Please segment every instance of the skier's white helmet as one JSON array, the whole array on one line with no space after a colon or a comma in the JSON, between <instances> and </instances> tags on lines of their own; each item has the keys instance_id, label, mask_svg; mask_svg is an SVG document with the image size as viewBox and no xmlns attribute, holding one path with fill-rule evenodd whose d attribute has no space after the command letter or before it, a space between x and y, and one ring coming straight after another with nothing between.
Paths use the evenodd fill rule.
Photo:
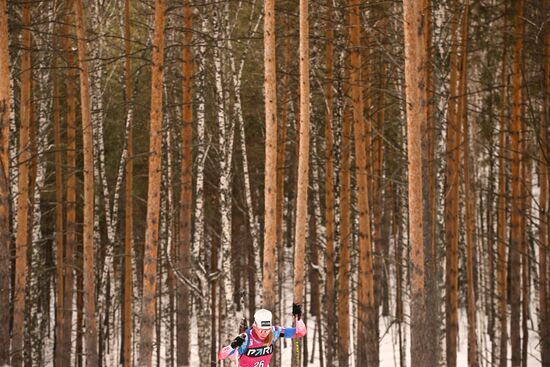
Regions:
<instances>
[{"instance_id":1,"label":"skier's white helmet","mask_svg":"<svg viewBox=\"0 0 550 367\"><path fill-rule=\"evenodd\" d=\"M255 324L258 328L263 329L271 329L272 325L272 313L268 310L264 309L260 309L255 312L254 316Z\"/></svg>"}]
</instances>

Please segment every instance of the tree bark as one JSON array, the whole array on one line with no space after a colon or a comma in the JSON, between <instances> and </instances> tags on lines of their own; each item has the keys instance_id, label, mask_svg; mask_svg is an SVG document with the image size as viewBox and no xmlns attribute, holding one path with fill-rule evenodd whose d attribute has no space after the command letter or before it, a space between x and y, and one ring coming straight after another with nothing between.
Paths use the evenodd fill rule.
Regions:
<instances>
[{"instance_id":1,"label":"tree bark","mask_svg":"<svg viewBox=\"0 0 550 367\"><path fill-rule=\"evenodd\" d=\"M360 4L358 0L348 0L350 42L351 50L351 91L353 107L353 119L355 146L357 190L359 219L359 277L358 300L358 320L359 320L357 341L358 345L357 356L357 361L366 361L368 366L377 366L378 360L377 347L378 343L377 334L378 326L375 322L374 278L373 269L372 246L367 169L367 157L362 85L361 72L361 55L359 50L361 42Z\"/></svg>"},{"instance_id":2,"label":"tree bark","mask_svg":"<svg viewBox=\"0 0 550 367\"><path fill-rule=\"evenodd\" d=\"M351 181L350 177L351 155L351 134L352 106L348 103L343 108L341 153L340 184L340 260L338 275L338 295L337 299L338 319L338 363L339 367L349 367L350 345L350 316L349 312L350 304L351 271L350 262L350 257L352 236L350 219L351 221L351 194L350 189ZM345 94L348 94L350 88L347 88Z\"/></svg>"},{"instance_id":3,"label":"tree bark","mask_svg":"<svg viewBox=\"0 0 550 367\"><path fill-rule=\"evenodd\" d=\"M277 220L276 216L277 194L277 127L276 70L275 14L275 0L265 0L264 5L264 62L265 124L266 128L265 133L266 138L265 149L265 161L264 206L265 215L264 226L263 285L263 307L269 309L275 309L276 302L275 281L275 272L269 270L276 268L276 262Z\"/></svg>"},{"instance_id":4,"label":"tree bark","mask_svg":"<svg viewBox=\"0 0 550 367\"><path fill-rule=\"evenodd\" d=\"M29 134L32 116L32 104L31 100L32 86L32 64L31 59L32 37L30 28L31 22L31 3L24 3L22 11L22 22L24 29L22 33L21 80L19 146L19 157L18 161L19 169L17 215L16 253L15 284L12 347L12 366L17 367L22 366L27 357L23 351L27 349L24 344L26 327L25 326L27 267L27 254L29 243L28 231L29 211L29 165L31 158Z\"/></svg>"},{"instance_id":5,"label":"tree bark","mask_svg":"<svg viewBox=\"0 0 550 367\"><path fill-rule=\"evenodd\" d=\"M500 325L499 347L500 351L498 359L499 361L499 367L507 367L508 334L507 329L507 296L508 292L507 287L507 266L508 262L506 254L507 242L507 222L506 218L507 206L506 174L507 146L506 131L508 130L507 115L508 98L507 93L508 86L507 67L507 47L506 36L503 40L502 69L501 72L501 97L499 121L500 125L499 138L499 184L498 211L498 231L497 235L498 247L498 260L497 267L498 277L497 281L498 285L498 310ZM505 13L504 29L507 29L506 12Z\"/></svg>"},{"instance_id":6,"label":"tree bark","mask_svg":"<svg viewBox=\"0 0 550 367\"><path fill-rule=\"evenodd\" d=\"M94 223L94 184L93 169L94 165L93 154L93 130L91 122L90 85L86 34L82 0L74 0L74 7L76 19L78 58L80 70L80 87L84 160L84 207L83 250L84 258L83 262L84 292L84 316L86 328L85 338L86 366L98 366L99 362L98 358L96 312L95 288L94 243L93 235Z\"/></svg>"},{"instance_id":7,"label":"tree bark","mask_svg":"<svg viewBox=\"0 0 550 367\"><path fill-rule=\"evenodd\" d=\"M133 161L134 157L133 136L133 122L132 61L130 55L132 50L131 41L131 32L130 17L131 13L130 4L130 0L124 0L124 43L126 56L125 59L125 90L127 134L127 159L125 165L125 204L124 247L123 267L124 291L122 311L122 322L123 326L122 335L122 363L124 367L130 367L132 364L132 341L133 319L132 311L133 309L133 293L134 289L132 261L133 230L134 226L133 215Z\"/></svg>"},{"instance_id":8,"label":"tree bark","mask_svg":"<svg viewBox=\"0 0 550 367\"><path fill-rule=\"evenodd\" d=\"M424 19L426 50L426 82L427 104L426 108L427 116L426 124L423 128L423 141L422 145L423 159L423 175L428 178L428 184L423 186L423 228L424 233L425 283L427 295L426 314L431 316L427 319L426 346L429 350L427 365L435 365L439 363L441 353L440 328L441 318L440 313L441 298L439 288L439 268L437 238L437 211L438 205L437 194L437 183L438 177L437 172L436 147L438 143L436 131L434 111L434 87L432 45L432 0L425 0L426 9Z\"/></svg>"},{"instance_id":9,"label":"tree bark","mask_svg":"<svg viewBox=\"0 0 550 367\"><path fill-rule=\"evenodd\" d=\"M308 0L300 0L299 7L299 34L300 40L299 44L300 106L299 152L298 161L298 173L296 207L295 238L294 265L294 281L293 302L300 304L305 303L305 250L308 202L309 142L310 109L309 103L310 97L309 66L309 21ZM296 353L296 366L301 366L301 361L299 353ZM297 339L295 340L297 351L301 340Z\"/></svg>"},{"instance_id":10,"label":"tree bark","mask_svg":"<svg viewBox=\"0 0 550 367\"><path fill-rule=\"evenodd\" d=\"M427 124L428 113L427 106L427 61L426 24L423 19L426 15L426 2L422 1L406 0L404 4L405 62L405 85L407 108L407 138L408 154L409 232L411 247L410 267L411 289L411 366L427 366L431 360L430 349L424 347L427 342L429 329L425 327L428 319L426 306L428 301L425 285L425 250L423 226L424 205L428 205L423 199L423 187L425 183L422 177L423 155L422 151L423 141L423 132Z\"/></svg>"},{"instance_id":11,"label":"tree bark","mask_svg":"<svg viewBox=\"0 0 550 367\"><path fill-rule=\"evenodd\" d=\"M548 221L548 200L549 196L548 155L550 151L548 148L548 128L550 116L550 26L547 21L544 29L543 42L544 42L543 81L543 99L544 103L541 113L541 119L539 137L540 150L539 153L539 184L540 188L539 209L539 264L540 290L539 298L540 302L539 307L541 351L541 357L542 365L550 365L550 311L549 288L549 279L550 275L548 267L550 262L550 257L548 231L549 222ZM545 15L550 11L550 0L544 0Z\"/></svg>"},{"instance_id":12,"label":"tree bark","mask_svg":"<svg viewBox=\"0 0 550 367\"><path fill-rule=\"evenodd\" d=\"M470 157L470 145L468 113L467 104L468 106L468 68L468 57L469 13L469 0L466 0L462 25L461 56L459 98L458 114L463 126L463 157L465 216L464 220L466 227L467 278L467 308L468 330L468 366L475 367L479 366L478 357L477 337L476 298L474 284L474 271L476 247L475 224L476 219L475 202L475 194L472 187L473 177L473 163Z\"/></svg>"},{"instance_id":13,"label":"tree bark","mask_svg":"<svg viewBox=\"0 0 550 367\"><path fill-rule=\"evenodd\" d=\"M65 344L65 338L63 334L65 330L64 323L64 274L65 270L64 257L64 238L63 185L62 152L60 110L59 77L56 72L53 83L53 107L52 116L54 132L55 162L56 212L55 226L56 268L56 313L55 366L63 366L63 357L65 353L71 353L64 350ZM58 63L54 58L54 71Z\"/></svg>"},{"instance_id":14,"label":"tree bark","mask_svg":"<svg viewBox=\"0 0 550 367\"><path fill-rule=\"evenodd\" d=\"M519 367L521 363L520 326L521 285L520 274L522 237L521 230L521 218L523 214L521 208L521 179L520 175L521 169L520 133L522 128L522 76L521 69L523 54L523 18L524 0L518 0L515 4L514 28L515 32L514 53L514 60L512 66L512 126L511 131L512 173L511 177L512 181L511 197L512 203L510 256L511 260L511 281L510 285L511 321L510 325L511 335L510 335L512 351L512 367Z\"/></svg>"},{"instance_id":15,"label":"tree bark","mask_svg":"<svg viewBox=\"0 0 550 367\"><path fill-rule=\"evenodd\" d=\"M179 224L179 251L178 256L179 264L178 268L182 269L184 277L190 278L191 272L191 263L188 254L191 249L192 227L193 159L192 139L193 135L193 75L194 71L193 58L191 47L193 38L192 36L193 22L192 8L189 0L185 0L183 12L183 26L185 30L182 49L183 71L182 89L183 93L183 118L182 137L181 182ZM178 286L177 303L177 366L190 366L190 339L191 295L189 288L185 285Z\"/></svg>"},{"instance_id":16,"label":"tree bark","mask_svg":"<svg viewBox=\"0 0 550 367\"><path fill-rule=\"evenodd\" d=\"M335 264L336 256L334 247L335 243L334 187L334 178L333 155L334 144L333 133L334 100L333 96L334 70L334 31L333 22L334 12L332 0L328 0L326 5L327 7L327 15L326 31L327 43L325 47L326 67L324 90L326 108L325 113L325 190L324 194L325 202L326 258L325 257L326 280L326 304L327 326L326 333L327 337L326 354L326 361L327 365L331 366L335 364L336 348L334 341L336 337L336 318L332 316L336 314ZM316 318L320 318L319 314Z\"/></svg>"},{"instance_id":17,"label":"tree bark","mask_svg":"<svg viewBox=\"0 0 550 367\"><path fill-rule=\"evenodd\" d=\"M160 187L162 164L163 89L164 44L165 0L155 0L155 17L154 24L151 90L150 121L150 134L148 174L147 211L147 226L145 236L144 267L144 279L142 305L139 367L151 367L153 350L153 331L155 324L155 305L157 290L157 259L159 240L158 236L160 209Z\"/></svg>"},{"instance_id":18,"label":"tree bark","mask_svg":"<svg viewBox=\"0 0 550 367\"><path fill-rule=\"evenodd\" d=\"M458 50L458 34L460 14L457 14L451 24L452 40L450 61L451 65L450 86L450 93L448 107L447 148L446 182L445 211L446 268L446 343L447 363L449 367L456 367L457 351L458 325L458 227L459 201L459 177L460 139L461 125L459 119L458 101L460 78Z\"/></svg>"},{"instance_id":19,"label":"tree bark","mask_svg":"<svg viewBox=\"0 0 550 367\"><path fill-rule=\"evenodd\" d=\"M7 0L0 0L0 161L1 165L0 172L0 308L6 312L0 313L0 345L4 346L0 350L0 365L8 365L10 356L10 331L9 325L10 313L6 311L10 309L10 222L9 193L9 150L10 130L9 130L11 111L10 100L11 89L10 80L10 65L8 43L9 36L7 6Z\"/></svg>"}]
</instances>

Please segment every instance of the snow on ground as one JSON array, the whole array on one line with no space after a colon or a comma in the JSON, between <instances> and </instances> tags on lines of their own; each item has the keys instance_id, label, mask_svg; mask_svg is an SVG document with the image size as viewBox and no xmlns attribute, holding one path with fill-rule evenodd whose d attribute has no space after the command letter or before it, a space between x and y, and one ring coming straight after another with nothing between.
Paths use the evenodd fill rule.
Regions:
<instances>
[{"instance_id":1,"label":"snow on ground","mask_svg":"<svg viewBox=\"0 0 550 367\"><path fill-rule=\"evenodd\" d=\"M381 318L380 323L380 329L381 335L384 333L380 346L380 367L399 367L399 355L398 332L397 324L395 322L390 328L391 320L388 318ZM463 367L467 366L467 318L464 310L460 310L459 331L459 345L457 366ZM529 349L527 367L541 367L539 346L537 331L530 329L529 334ZM193 319L191 331L193 335L191 347L191 367L201 367L198 358L198 348L196 335L196 321ZM293 344L286 342L286 349L279 340L276 347L282 351L282 358L283 366L291 366L291 357L293 350ZM308 349L310 356L313 349L313 337L315 325L315 317L309 317L307 321L308 333ZM408 328L404 324L403 328L404 340L406 340L406 346L407 366L410 366L410 355L409 351L410 343L410 333ZM478 335L479 344L479 348L487 350L490 349L490 339L485 333L482 338ZM318 348L318 340L316 339L314 362L308 365L314 367L320 366ZM481 360L480 366L490 366L490 363L486 360ZM532 313L533 321L533 325L537 325L536 317ZM478 314L478 321L483 320L483 315ZM351 367L356 367L354 361L351 361ZM509 360L511 357L509 343ZM235 361L231 365L236 366Z\"/></svg>"}]
</instances>

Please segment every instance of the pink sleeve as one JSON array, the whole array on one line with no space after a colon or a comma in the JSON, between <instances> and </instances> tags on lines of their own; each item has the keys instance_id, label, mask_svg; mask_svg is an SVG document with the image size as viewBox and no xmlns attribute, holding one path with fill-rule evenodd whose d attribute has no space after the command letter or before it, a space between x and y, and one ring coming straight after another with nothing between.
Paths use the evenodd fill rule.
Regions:
<instances>
[{"instance_id":1,"label":"pink sleeve","mask_svg":"<svg viewBox=\"0 0 550 367\"><path fill-rule=\"evenodd\" d=\"M296 321L296 337L301 337L305 336L307 332L306 327L303 321L303 320L300 319Z\"/></svg>"},{"instance_id":2,"label":"pink sleeve","mask_svg":"<svg viewBox=\"0 0 550 367\"><path fill-rule=\"evenodd\" d=\"M218 360L223 360L233 354L234 350L231 346L227 346L218 352Z\"/></svg>"}]
</instances>

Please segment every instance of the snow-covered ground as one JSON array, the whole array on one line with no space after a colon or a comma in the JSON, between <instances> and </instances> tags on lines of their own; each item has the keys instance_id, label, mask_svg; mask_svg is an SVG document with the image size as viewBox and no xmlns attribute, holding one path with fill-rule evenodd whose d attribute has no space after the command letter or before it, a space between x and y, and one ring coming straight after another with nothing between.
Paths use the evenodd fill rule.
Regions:
<instances>
[{"instance_id":1,"label":"snow-covered ground","mask_svg":"<svg viewBox=\"0 0 550 367\"><path fill-rule=\"evenodd\" d=\"M399 367L399 353L397 324L394 323L383 337L380 346L380 367ZM460 317L459 338L459 345L457 366L463 367L467 367L467 320L465 312L461 311ZM528 360L527 367L542 367L540 360L539 362L540 353L538 349L539 340L536 330L530 330ZM280 341L277 346L282 350L282 356L283 366L290 366L291 357L293 349L291 343L286 343L286 349ZM313 333L315 325L315 317L310 317L307 322L308 330L308 349L310 356L313 349ZM197 340L193 337L191 349L192 353L191 362L191 367L200 367L198 357ZM403 330L406 343L407 366L410 366L410 355L409 351L410 333L408 327L404 327ZM487 350L490 349L490 340L485 333L482 341L479 337L479 348L485 350L484 356L488 355ZM386 318L381 318L380 325L381 334L387 329L391 321ZM320 366L318 348L318 344L315 347L314 363L309 364L313 367ZM490 362L481 358L480 366L491 366ZM196 323L193 323L192 335L196 335ZM354 361L351 361L351 366L356 367ZM537 319L533 319L534 326ZM510 345L508 349L510 359ZM235 361L231 365L236 366ZM318 343L316 339L314 343Z\"/></svg>"}]
</instances>

